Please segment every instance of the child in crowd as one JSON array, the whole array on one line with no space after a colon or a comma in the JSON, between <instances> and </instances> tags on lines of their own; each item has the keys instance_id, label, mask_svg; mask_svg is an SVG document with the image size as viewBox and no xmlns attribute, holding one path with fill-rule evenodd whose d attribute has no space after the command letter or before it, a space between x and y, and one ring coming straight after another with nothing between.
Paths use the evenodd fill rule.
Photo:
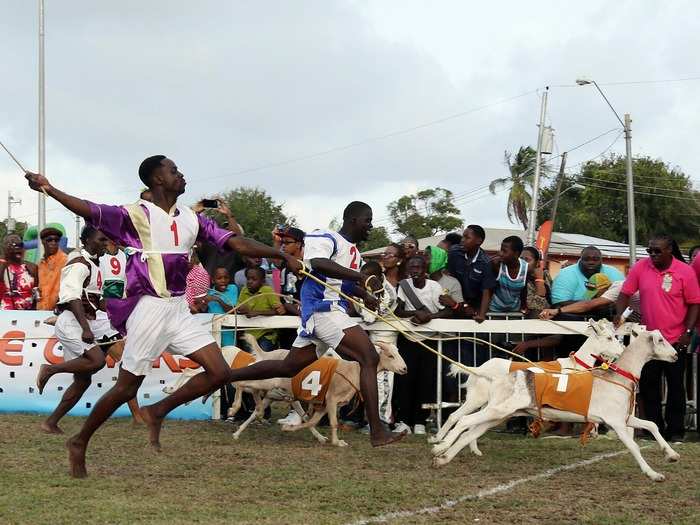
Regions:
<instances>
[{"instance_id":1,"label":"child in crowd","mask_svg":"<svg viewBox=\"0 0 700 525\"><path fill-rule=\"evenodd\" d=\"M214 285L208 292L206 299L209 313L223 314L228 312L237 304L238 298L238 289L235 284L231 284L231 277L227 269L223 267L217 267L213 275L213 281ZM235 345L236 335L233 331L222 332L221 343L222 346L231 346Z\"/></svg>"},{"instance_id":2,"label":"child in crowd","mask_svg":"<svg viewBox=\"0 0 700 525\"><path fill-rule=\"evenodd\" d=\"M238 299L238 312L249 317L262 316L283 315L287 312L270 285L265 285L266 272L259 266L246 269L246 285L242 290ZM278 329L254 329L246 331L254 337L265 352L275 349L278 339Z\"/></svg>"}]
</instances>

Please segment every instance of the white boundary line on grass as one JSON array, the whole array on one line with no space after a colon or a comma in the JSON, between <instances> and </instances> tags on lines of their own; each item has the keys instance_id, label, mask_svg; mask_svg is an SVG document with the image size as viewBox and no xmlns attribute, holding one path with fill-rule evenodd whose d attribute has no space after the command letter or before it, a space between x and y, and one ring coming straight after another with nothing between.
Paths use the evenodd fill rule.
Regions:
<instances>
[{"instance_id":1,"label":"white boundary line on grass","mask_svg":"<svg viewBox=\"0 0 700 525\"><path fill-rule=\"evenodd\" d=\"M373 523L381 523L391 520L410 517L425 514L434 514L444 510L450 509L463 502L477 500L509 491L522 484L549 478L561 472L572 470L585 466L593 464L603 460L619 456L628 453L627 449L621 451L597 455L588 459L550 469L535 475L517 479L496 486L488 489L483 489L474 494L469 494L458 498L454 500L447 500L440 505L422 508L423 509L398 511L354 521L349 525L367 525Z\"/></svg>"}]
</instances>

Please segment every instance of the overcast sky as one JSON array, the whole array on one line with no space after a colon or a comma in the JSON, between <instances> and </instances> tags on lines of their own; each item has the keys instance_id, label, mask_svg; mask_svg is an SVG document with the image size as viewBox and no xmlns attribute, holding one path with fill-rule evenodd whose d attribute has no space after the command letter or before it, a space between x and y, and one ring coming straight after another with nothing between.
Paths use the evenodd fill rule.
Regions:
<instances>
[{"instance_id":1,"label":"overcast sky","mask_svg":"<svg viewBox=\"0 0 700 525\"><path fill-rule=\"evenodd\" d=\"M386 204L404 194L439 185L455 192L465 222L506 227L505 194L469 193L506 174L502 152L536 142L541 89L550 85L548 121L556 130L556 153L569 149L619 125L594 88L572 86L577 77L595 78L619 112L633 115L633 153L659 157L700 180L700 150L696 143L700 111L700 81L627 83L699 76L698 2L521 2L306 1L301 2L141 1L100 2L46 0L47 175L53 184L69 192L101 202L133 202L140 187L136 169L145 156L162 153L174 159L190 182L184 200L188 203L244 184L265 188L305 228L326 227L350 199L365 200L375 208L375 225L388 225ZM0 138L31 169L37 169L37 9L34 1L4 0L0 3ZM23 201L14 214L35 224L36 195L27 189L17 169L3 153L0 157L0 213L5 217L7 190ZM615 131L569 154L569 166L597 156L619 135ZM49 201L47 219L63 221L72 233L71 217ZM625 152L621 135L609 151Z\"/></svg>"}]
</instances>

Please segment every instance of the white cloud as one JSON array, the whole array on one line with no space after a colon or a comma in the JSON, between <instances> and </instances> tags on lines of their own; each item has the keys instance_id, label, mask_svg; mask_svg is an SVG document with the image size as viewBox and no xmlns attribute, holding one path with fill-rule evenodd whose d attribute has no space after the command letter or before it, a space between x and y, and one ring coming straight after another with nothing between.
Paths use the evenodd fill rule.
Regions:
<instances>
[{"instance_id":1,"label":"white cloud","mask_svg":"<svg viewBox=\"0 0 700 525\"><path fill-rule=\"evenodd\" d=\"M187 201L242 185L260 185L287 206L305 228L325 227L350 199L364 200L373 205L377 217L386 216L385 205L405 193L440 184L460 195L504 174L503 151L535 143L539 101L535 93L426 128L324 155L236 176L231 174L379 136L550 85L550 116L560 152L617 125L614 117L593 88L556 87L585 74L601 82L693 77L700 37L693 24L699 9L694 2L587 2L582 4L541 2L350 2L336 1L236 3L171 1L100 3L77 1L47 5L47 173L54 182L83 196L118 202L132 201L140 186L136 173L139 162L147 155L164 152L176 160L189 180ZM619 112L633 114L633 151L662 158L694 175L700 166L700 154L692 141L698 125L698 81L673 84L610 85L603 88ZM30 168L36 168L36 6L29 1L2 7L3 30L0 34L0 59L8 76L0 86L2 136ZM506 225L504 194L462 201L465 222ZM0 160L0 190L21 189L22 215L33 214L36 203L7 159ZM569 166L598 154L610 143L614 134L570 154ZM64 212L48 219L71 220ZM612 151L625 151L621 139Z\"/></svg>"}]
</instances>

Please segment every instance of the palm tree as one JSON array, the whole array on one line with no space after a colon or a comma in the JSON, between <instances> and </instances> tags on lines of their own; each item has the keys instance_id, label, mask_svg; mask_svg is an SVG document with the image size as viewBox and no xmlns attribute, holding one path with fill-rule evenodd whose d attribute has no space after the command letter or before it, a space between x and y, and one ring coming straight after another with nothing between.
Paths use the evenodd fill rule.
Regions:
<instances>
[{"instance_id":1,"label":"palm tree","mask_svg":"<svg viewBox=\"0 0 700 525\"><path fill-rule=\"evenodd\" d=\"M489 189L492 194L496 193L497 188L505 186L510 183L511 185L508 197L507 210L507 216L511 223L517 222L522 224L525 230L528 226L528 211L531 204L531 197L536 159L536 151L529 147L520 147L513 160L511 152L506 151L504 155L504 161L510 172L510 176L493 180L489 185Z\"/></svg>"}]
</instances>

